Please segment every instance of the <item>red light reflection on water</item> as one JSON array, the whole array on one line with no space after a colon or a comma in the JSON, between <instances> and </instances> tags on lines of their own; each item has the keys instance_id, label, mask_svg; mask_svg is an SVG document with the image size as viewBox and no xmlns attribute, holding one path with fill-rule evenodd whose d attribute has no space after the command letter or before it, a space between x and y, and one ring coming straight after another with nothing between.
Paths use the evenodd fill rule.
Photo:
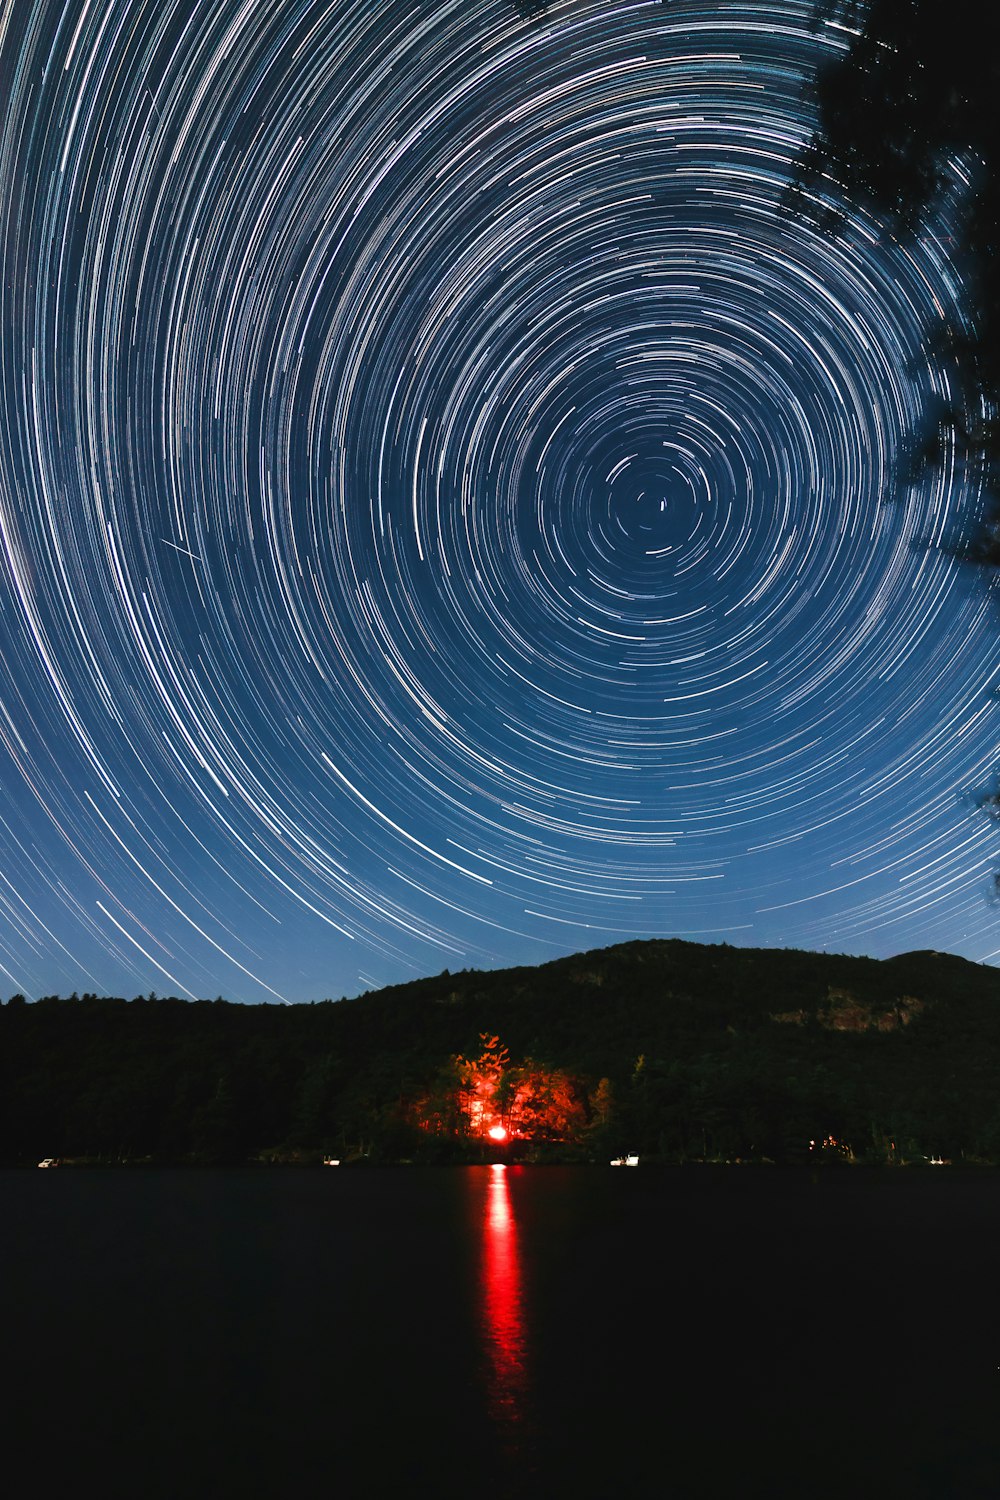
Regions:
<instances>
[{"instance_id":1,"label":"red light reflection on water","mask_svg":"<svg viewBox=\"0 0 1000 1500\"><path fill-rule=\"evenodd\" d=\"M490 1167L484 1219L481 1294L482 1321L490 1374L490 1411L495 1421L506 1429L508 1440L523 1420L527 1367L521 1278L516 1225L511 1204L507 1169L503 1164Z\"/></svg>"}]
</instances>

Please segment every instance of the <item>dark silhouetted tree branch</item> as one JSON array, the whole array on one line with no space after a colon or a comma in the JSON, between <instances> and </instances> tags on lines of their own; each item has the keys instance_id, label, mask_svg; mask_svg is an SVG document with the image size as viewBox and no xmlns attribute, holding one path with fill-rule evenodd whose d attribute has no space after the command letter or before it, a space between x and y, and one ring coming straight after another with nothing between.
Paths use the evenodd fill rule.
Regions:
<instances>
[{"instance_id":1,"label":"dark silhouetted tree branch","mask_svg":"<svg viewBox=\"0 0 1000 1500\"><path fill-rule=\"evenodd\" d=\"M1000 59L988 33L989 12L976 0L830 0L817 6L817 24L833 21L855 33L848 50L817 77L820 126L801 162L794 198L803 209L819 185L825 198L834 182L847 200L877 214L900 238L915 234L935 215L947 213L953 233L954 259L968 290L968 306L939 334L957 377L957 399L946 409L925 412L924 430L912 436L916 464L938 461L947 444L955 443L971 479L982 482L992 505L979 532L968 544L963 555L992 569L1000 568Z\"/></svg>"}]
</instances>

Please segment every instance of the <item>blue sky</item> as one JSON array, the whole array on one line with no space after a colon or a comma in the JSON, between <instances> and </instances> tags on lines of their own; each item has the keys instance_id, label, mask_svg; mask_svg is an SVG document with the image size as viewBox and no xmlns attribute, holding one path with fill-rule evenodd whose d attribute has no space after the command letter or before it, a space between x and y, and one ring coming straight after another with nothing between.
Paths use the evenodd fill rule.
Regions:
<instances>
[{"instance_id":1,"label":"blue sky","mask_svg":"<svg viewBox=\"0 0 1000 1500\"><path fill-rule=\"evenodd\" d=\"M780 206L793 161L813 127L811 75L846 43L837 27L811 28L812 4L558 3L529 21L507 0L89 5L19 4L0 43L13 100L0 149L0 396L0 981L11 992L172 993L252 1001L322 999L435 971L522 963L641 936L886 954L929 946L992 962L1000 950L1000 919L989 898L1000 842L972 799L992 782L997 733L995 605L981 581L946 550L979 513L980 498L952 459L908 485L899 468L922 411L949 396L951 371L927 340L963 304L947 214L904 245L849 204L840 233Z\"/></svg>"}]
</instances>

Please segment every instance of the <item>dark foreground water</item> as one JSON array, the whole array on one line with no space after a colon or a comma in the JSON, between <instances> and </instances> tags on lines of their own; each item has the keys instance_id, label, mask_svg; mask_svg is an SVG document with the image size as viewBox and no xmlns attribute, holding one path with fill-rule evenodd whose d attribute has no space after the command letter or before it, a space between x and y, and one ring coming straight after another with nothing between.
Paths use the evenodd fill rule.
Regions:
<instances>
[{"instance_id":1,"label":"dark foreground water","mask_svg":"<svg viewBox=\"0 0 1000 1500\"><path fill-rule=\"evenodd\" d=\"M3 1357L8 1395L0 1399L5 1474L26 1460L30 1478L9 1492L19 1495L240 1496L591 1496L932 1497L1000 1496L1000 1173L784 1173L762 1169L645 1170L495 1168L366 1171L30 1172L0 1174Z\"/></svg>"}]
</instances>

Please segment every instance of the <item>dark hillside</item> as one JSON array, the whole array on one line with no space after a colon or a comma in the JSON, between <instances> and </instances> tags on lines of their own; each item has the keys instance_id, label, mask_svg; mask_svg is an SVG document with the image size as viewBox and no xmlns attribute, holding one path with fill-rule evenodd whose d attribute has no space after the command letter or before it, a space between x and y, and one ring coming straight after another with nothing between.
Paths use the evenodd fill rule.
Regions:
<instances>
[{"instance_id":1,"label":"dark hillside","mask_svg":"<svg viewBox=\"0 0 1000 1500\"><path fill-rule=\"evenodd\" d=\"M523 1156L567 1155L600 1160L628 1149L669 1159L869 1160L1000 1159L1000 979L995 971L946 954L917 952L886 960L650 940L582 953L535 968L448 973L344 1001L285 1007L155 999L50 998L28 1005L17 996L0 1009L0 1155L7 1163L60 1159L185 1161L360 1159L468 1159L483 1151L489 1125L504 1127L504 1150Z\"/></svg>"}]
</instances>

